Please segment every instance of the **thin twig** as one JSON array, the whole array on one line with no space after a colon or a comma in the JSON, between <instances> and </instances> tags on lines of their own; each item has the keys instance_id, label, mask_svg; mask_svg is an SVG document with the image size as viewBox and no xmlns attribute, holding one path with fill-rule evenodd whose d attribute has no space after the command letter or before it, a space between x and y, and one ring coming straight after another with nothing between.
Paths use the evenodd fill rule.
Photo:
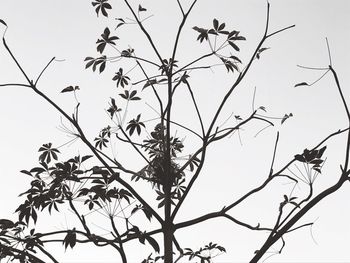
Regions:
<instances>
[{"instance_id":1,"label":"thin twig","mask_svg":"<svg viewBox=\"0 0 350 263\"><path fill-rule=\"evenodd\" d=\"M266 34L266 39L274 35L284 31L292 28L296 26L295 25L291 25L291 26L286 27L276 31L267 35Z\"/></svg>"},{"instance_id":2,"label":"thin twig","mask_svg":"<svg viewBox=\"0 0 350 263\"><path fill-rule=\"evenodd\" d=\"M279 132L277 132L277 134L276 139L274 147L273 155L270 167L270 172L269 176L271 176L273 173L273 168L275 160L277 149L277 147L279 139Z\"/></svg>"},{"instance_id":3,"label":"thin twig","mask_svg":"<svg viewBox=\"0 0 350 263\"><path fill-rule=\"evenodd\" d=\"M27 87L31 88L31 86L26 84L14 83L7 83L5 84L0 84L0 87L13 86Z\"/></svg>"},{"instance_id":4,"label":"thin twig","mask_svg":"<svg viewBox=\"0 0 350 263\"><path fill-rule=\"evenodd\" d=\"M44 68L40 73L36 80L34 84L36 86L39 80L45 71L55 59L55 57L53 57Z\"/></svg>"},{"instance_id":5,"label":"thin twig","mask_svg":"<svg viewBox=\"0 0 350 263\"><path fill-rule=\"evenodd\" d=\"M331 53L329 45L328 39L326 36L326 40L328 55L329 61L329 65L332 66L332 60Z\"/></svg>"},{"instance_id":6,"label":"thin twig","mask_svg":"<svg viewBox=\"0 0 350 263\"><path fill-rule=\"evenodd\" d=\"M203 138L205 135L205 133L203 121L199 110L198 105L196 101L191 87L188 81L185 81L185 83L190 93L192 100L193 103L195 107L198 118L201 126L202 134Z\"/></svg>"},{"instance_id":7,"label":"thin twig","mask_svg":"<svg viewBox=\"0 0 350 263\"><path fill-rule=\"evenodd\" d=\"M325 70L329 70L329 68L327 67L312 67L300 65L299 64L296 66L304 69L315 70L323 70L321 71Z\"/></svg>"},{"instance_id":8,"label":"thin twig","mask_svg":"<svg viewBox=\"0 0 350 263\"><path fill-rule=\"evenodd\" d=\"M183 16L185 16L185 14L181 4L179 0L177 0L178 5L180 9Z\"/></svg>"}]
</instances>

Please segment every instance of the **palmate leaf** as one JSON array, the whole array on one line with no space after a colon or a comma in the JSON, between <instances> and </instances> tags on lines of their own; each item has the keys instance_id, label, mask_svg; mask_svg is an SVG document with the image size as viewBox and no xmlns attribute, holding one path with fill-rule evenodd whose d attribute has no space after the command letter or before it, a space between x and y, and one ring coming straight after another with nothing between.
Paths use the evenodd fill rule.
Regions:
<instances>
[{"instance_id":1,"label":"palmate leaf","mask_svg":"<svg viewBox=\"0 0 350 263\"><path fill-rule=\"evenodd\" d=\"M60 153L58 149L54 148L50 148L52 147L52 143L47 143L49 144L44 144L40 147L38 151L43 153L39 156L39 161L45 163L50 163L52 159L57 160L58 158L57 153Z\"/></svg>"},{"instance_id":2,"label":"palmate leaf","mask_svg":"<svg viewBox=\"0 0 350 263\"><path fill-rule=\"evenodd\" d=\"M125 89L124 94L123 93L119 94L122 98L127 100L130 101L135 100L133 101L137 100L141 100L141 98L137 96L136 97L137 92L138 91L134 90L130 92L127 89L126 91Z\"/></svg>"},{"instance_id":3,"label":"palmate leaf","mask_svg":"<svg viewBox=\"0 0 350 263\"><path fill-rule=\"evenodd\" d=\"M108 10L112 9L112 7L108 2L108 0L97 0L91 3L95 7L95 11L98 17L100 12L105 16L108 17L107 9Z\"/></svg>"},{"instance_id":4,"label":"palmate leaf","mask_svg":"<svg viewBox=\"0 0 350 263\"><path fill-rule=\"evenodd\" d=\"M107 147L107 143L110 141L106 138L110 138L111 132L110 133L110 128L109 126L105 128L100 131L99 136L94 139L95 143L95 147L100 149L101 151L103 147ZM112 103L113 101L115 99L112 99Z\"/></svg>"},{"instance_id":5,"label":"palmate leaf","mask_svg":"<svg viewBox=\"0 0 350 263\"><path fill-rule=\"evenodd\" d=\"M130 78L127 76L123 74L123 68L119 68L119 71L115 73L115 75L112 79L113 81L117 81L117 87L119 87L119 85L123 88L127 85L128 85Z\"/></svg>"},{"instance_id":6,"label":"palmate leaf","mask_svg":"<svg viewBox=\"0 0 350 263\"><path fill-rule=\"evenodd\" d=\"M205 40L209 40L208 39L209 30L208 29L200 28L196 26L192 28L194 29L194 30L200 33L198 37L197 36L197 40L201 41L199 42L202 43L204 39Z\"/></svg>"},{"instance_id":7,"label":"palmate leaf","mask_svg":"<svg viewBox=\"0 0 350 263\"><path fill-rule=\"evenodd\" d=\"M102 39L98 39L96 42L97 46L97 51L101 53L102 54L107 44L113 45L117 44L114 42L119 39L117 36L110 36L110 31L108 27L106 27L104 31L101 35Z\"/></svg>"},{"instance_id":8,"label":"palmate leaf","mask_svg":"<svg viewBox=\"0 0 350 263\"><path fill-rule=\"evenodd\" d=\"M324 161L321 158L327 147L328 146L325 146L318 150L316 149L309 150L307 149L304 150L302 154L299 154L295 155L295 159L298 161L312 165L312 169L319 173L321 173L321 166Z\"/></svg>"},{"instance_id":9,"label":"palmate leaf","mask_svg":"<svg viewBox=\"0 0 350 263\"><path fill-rule=\"evenodd\" d=\"M113 98L111 98L110 106L107 110L107 112L109 112L111 119L113 118L114 114L121 111L123 109L118 108L115 102L115 99Z\"/></svg>"},{"instance_id":10,"label":"palmate leaf","mask_svg":"<svg viewBox=\"0 0 350 263\"><path fill-rule=\"evenodd\" d=\"M130 48L125 50L124 49L121 53L121 56L125 57L129 57L132 56L133 52L134 54L134 49Z\"/></svg>"},{"instance_id":11,"label":"palmate leaf","mask_svg":"<svg viewBox=\"0 0 350 263\"><path fill-rule=\"evenodd\" d=\"M85 67L86 69L92 66L92 71L93 69L94 73L99 65L99 73L101 73L105 70L107 57L105 55L97 58L90 57L86 57L84 61L87 61L87 63Z\"/></svg>"},{"instance_id":12,"label":"palmate leaf","mask_svg":"<svg viewBox=\"0 0 350 263\"><path fill-rule=\"evenodd\" d=\"M131 137L135 130L139 136L141 133L141 128L146 126L144 124L144 123L140 121L141 114L140 114L136 117L137 118L130 121L129 122L127 127L126 130L128 130Z\"/></svg>"},{"instance_id":13,"label":"palmate leaf","mask_svg":"<svg viewBox=\"0 0 350 263\"><path fill-rule=\"evenodd\" d=\"M107 147L107 143L110 141L108 139L101 137L97 137L94 139L95 143L95 147L100 149L101 151L103 147Z\"/></svg>"}]
</instances>

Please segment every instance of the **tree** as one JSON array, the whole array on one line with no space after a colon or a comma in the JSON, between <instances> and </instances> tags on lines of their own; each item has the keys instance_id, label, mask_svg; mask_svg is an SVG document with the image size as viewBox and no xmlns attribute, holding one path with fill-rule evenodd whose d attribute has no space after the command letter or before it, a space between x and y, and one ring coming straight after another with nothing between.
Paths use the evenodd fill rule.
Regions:
<instances>
[{"instance_id":1,"label":"tree","mask_svg":"<svg viewBox=\"0 0 350 263\"><path fill-rule=\"evenodd\" d=\"M81 107L77 95L80 91L79 85L69 85L61 90L62 95L71 95L77 100L72 114L65 111L39 88L40 80L55 58L50 61L35 80L31 78L3 36L3 43L6 50L25 78L26 82L1 84L1 86L18 86L30 89L58 111L64 119L62 126L74 141L78 139L87 146L89 153L61 158L59 149L51 143L45 143L39 149L39 165L21 172L33 178L30 187L23 195L25 200L17 209L19 221L1 220L1 251L4 258L16 258L23 262L45 262L39 257L46 256L54 262L58 262L51 253L46 250L46 243L54 242L63 243L65 248L75 248L77 243L91 243L97 246L110 246L114 248L124 263L128 260L124 248L134 239L156 250L143 262L173 262L177 260L195 260L210 263L215 255L225 252L225 248L215 241L199 249L183 247L176 239L177 232L210 219L224 218L233 223L252 230L268 232L266 240L252 257L251 262L257 262L274 243L281 242L280 254L285 245L284 236L314 223L299 224L299 220L312 208L326 197L339 189L349 178L349 127L340 130L337 126L334 131L314 145L307 145L304 151L292 154L292 158L278 168L275 164L278 152L279 132L275 136L268 171L263 181L237 199L201 216L181 221L176 220L198 179L202 175L210 147L234 134L240 135L241 129L249 125L267 125L254 131L260 136L265 129L285 123L293 114L287 113L276 119L267 113L267 107L255 105L255 93L250 114L225 116L224 108L248 75L252 65L260 61L268 51L267 41L293 26L271 31L268 4L265 28L261 39L248 59L244 61L238 54L245 39L244 34L214 18L209 28L199 25L192 27L197 39L202 45L208 44L209 52L188 62L178 58L180 37L196 1L186 8L178 1L178 6L182 16L170 56L165 57L156 46L156 42L144 25L148 19L147 8L139 5L134 8L125 0L126 5L133 16L132 20L117 17L116 32L107 26L96 42L98 55L84 59L86 68L102 73L110 67L116 72L110 78L114 81L119 94L110 98L106 111L111 123L101 129L95 139L90 140L81 125L79 111ZM274 200L275 219L267 225L252 225L238 219L230 212L256 193L268 188L279 179L285 182L306 186L307 197L294 195L294 191L279 193L280 197ZM195 84L206 69L225 70L231 85L226 88L218 106L213 105L213 114L203 115L196 96L201 92ZM339 180L318 193L314 193L315 179L321 175L327 152L326 144L333 137L347 133L345 158L338 173ZM72 210L79 223L75 227L58 231L39 231L34 225L44 210L55 216L54 211ZM138 26L155 54L151 59L142 55L142 51L117 43L123 39L118 33L120 29L134 26ZM320 79L329 74L333 78L348 120L350 120L349 110L335 70L330 59L329 66L313 70L323 70ZM112 149L115 141L119 147L124 144L134 149L135 164L125 164L124 156L109 154L108 149ZM107 217L109 234L105 236L95 230L92 223L100 211ZM98 16L108 16L114 9L109 1L94 1L92 4ZM181 109L176 109L176 101L185 109L185 113L194 117L189 124L185 125L175 117ZM140 100L145 102L149 111L156 112L157 118L148 121L147 110L141 109ZM318 80L313 82L299 82L295 88L317 85ZM143 193L152 190L155 202ZM149 228L143 220L152 221ZM1 20L2 25L7 27L6 21ZM122 218L118 220L118 213L123 214ZM124 107L120 107L123 101L127 102ZM143 160L141 166L136 158ZM107 64L117 60L118 64ZM182 100L187 101L188 105L183 105ZM195 141L186 146L187 141ZM42 254L35 254L38 249Z\"/></svg>"}]
</instances>

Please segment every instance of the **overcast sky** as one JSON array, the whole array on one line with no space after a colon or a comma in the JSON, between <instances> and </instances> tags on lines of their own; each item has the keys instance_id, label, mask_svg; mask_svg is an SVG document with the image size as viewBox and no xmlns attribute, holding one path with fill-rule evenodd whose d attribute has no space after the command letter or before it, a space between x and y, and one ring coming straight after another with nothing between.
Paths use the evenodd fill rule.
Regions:
<instances>
[{"instance_id":1,"label":"overcast sky","mask_svg":"<svg viewBox=\"0 0 350 263\"><path fill-rule=\"evenodd\" d=\"M349 75L350 45L350 2L345 0L271 0L270 32L295 24L296 27L273 37L265 45L268 49L254 65L225 109L219 122L224 122L232 113L246 118L250 113L254 90L256 87L255 106L265 106L271 116L281 116L291 112L294 116L281 126L279 122L255 137L256 133L263 128L263 124L255 123L244 128L240 140L237 134L211 148L203 174L196 184L181 210L177 222L217 210L262 182L267 176L276 133L281 132L276 161L276 170L305 148L311 148L329 134L347 126L346 117L333 80L330 74L311 87L293 88L296 83L305 81L311 83L320 76L318 72L297 68L297 64L316 67L327 67L329 63L325 38L329 40L333 65L337 71L347 99L350 104ZM111 0L114 8L109 19L97 17L89 0L70 0L0 0L0 18L6 21L9 27L6 34L7 42L29 75L34 79L50 59L55 56L60 62L56 62L46 71L38 86L68 112L72 112L75 104L74 98L58 92L70 85L80 85L79 99L81 103L81 123L92 140L101 128L109 124L105 111L110 97L116 97L118 93L111 79L119 64L110 64L105 73L100 75L85 69L84 57L97 55L95 43L107 25L113 32L117 23L115 17L132 17L121 0ZM37 150L44 143L51 142L59 146L68 140L67 136L59 130L60 116L55 110L28 89L15 87L0 88L0 175L1 179L0 204L0 218L17 218L13 213L21 200L17 195L26 190L30 181L20 170L33 168L37 163ZM350 188L347 184L339 192L329 197L311 211L302 222L316 222L312 228L305 228L286 236L286 246L282 254L270 258L265 262L350 262L348 247L350 240L350 206L349 202ZM265 24L266 1L256 0L199 0L186 25L179 47L179 66L209 51L208 46L196 41L197 34L191 27L210 27L214 17L226 24L228 28L238 30L248 39L240 45L242 51L238 55L245 63L262 36ZM259 233L238 227L222 219L215 219L189 229L179 231L178 240L183 246L196 248L212 241L224 245L229 252L217 258L215 262L247 262L266 237L266 233ZM130 1L135 8L141 3L153 17L144 21L163 57L170 57L172 45L181 15L175 0ZM216 68L193 73L194 89L207 123L232 80L223 67ZM234 211L240 218L254 225L260 222L271 223L284 193L290 194L292 185L278 182L268 190L255 196ZM340 137L329 142L325 167L315 186L316 193L334 183L339 175L339 166L344 157L345 137ZM139 56L155 58L145 38L134 24L114 32L120 37L120 48L134 47ZM80 246L75 252L67 252L62 262L102 262L115 262L115 257L103 250ZM0 52L0 84L26 81L2 46ZM195 125L195 117L186 99L180 95L175 97L174 119L188 125ZM138 110L151 119L155 112L141 101L130 109L130 120ZM141 165L142 160L136 160L130 152L117 147L115 154L127 163ZM136 242L129 249L131 262L139 262L150 253L138 249ZM88 153L87 149L78 143L61 149L65 156ZM179 128L178 135L184 139L187 154L199 144ZM63 223L56 223L51 228L74 227L63 218L72 216L68 213L56 215ZM63 247L57 246L54 251L60 256L63 251ZM295 190L302 195L303 187ZM273 248L279 250L279 243ZM183 1L186 8L188 1Z\"/></svg>"}]
</instances>

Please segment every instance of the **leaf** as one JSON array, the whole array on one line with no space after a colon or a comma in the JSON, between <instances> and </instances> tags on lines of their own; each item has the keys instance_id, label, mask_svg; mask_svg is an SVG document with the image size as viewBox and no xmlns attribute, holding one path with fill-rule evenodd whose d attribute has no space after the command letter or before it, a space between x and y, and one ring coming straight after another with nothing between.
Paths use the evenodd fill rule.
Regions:
<instances>
[{"instance_id":1,"label":"leaf","mask_svg":"<svg viewBox=\"0 0 350 263\"><path fill-rule=\"evenodd\" d=\"M288 116L288 114L285 114L281 121L281 125L282 124L289 118L293 116L293 115L291 112Z\"/></svg>"},{"instance_id":2,"label":"leaf","mask_svg":"<svg viewBox=\"0 0 350 263\"><path fill-rule=\"evenodd\" d=\"M88 62L87 63L85 67L85 69L89 68L90 67L94 64L95 60L94 59L90 57L86 57L85 60L86 61L90 61Z\"/></svg>"},{"instance_id":3,"label":"leaf","mask_svg":"<svg viewBox=\"0 0 350 263\"><path fill-rule=\"evenodd\" d=\"M12 220L4 219L0 219L0 229L6 229L15 227L15 226L14 222L10 221Z\"/></svg>"},{"instance_id":4,"label":"leaf","mask_svg":"<svg viewBox=\"0 0 350 263\"><path fill-rule=\"evenodd\" d=\"M105 60L104 62L102 62L99 69L99 73L102 73L104 71L106 64Z\"/></svg>"},{"instance_id":5,"label":"leaf","mask_svg":"<svg viewBox=\"0 0 350 263\"><path fill-rule=\"evenodd\" d=\"M92 155L86 155L88 156L83 156L82 159L81 163L93 157Z\"/></svg>"},{"instance_id":6,"label":"leaf","mask_svg":"<svg viewBox=\"0 0 350 263\"><path fill-rule=\"evenodd\" d=\"M214 19L213 21L213 25L215 30L218 31L219 23L217 19Z\"/></svg>"},{"instance_id":7,"label":"leaf","mask_svg":"<svg viewBox=\"0 0 350 263\"><path fill-rule=\"evenodd\" d=\"M121 111L120 107L119 109L115 102L115 99L113 98L111 98L111 101L109 109L107 109L107 112L109 112L111 118L111 120L116 112L120 112Z\"/></svg>"},{"instance_id":8,"label":"leaf","mask_svg":"<svg viewBox=\"0 0 350 263\"><path fill-rule=\"evenodd\" d=\"M294 157L297 161L304 162L305 160L303 156L299 154L295 155Z\"/></svg>"},{"instance_id":9,"label":"leaf","mask_svg":"<svg viewBox=\"0 0 350 263\"><path fill-rule=\"evenodd\" d=\"M108 2L108 0L97 0L94 2L92 2L92 5L97 8L95 8L95 11L97 15L98 17L100 12L105 16L108 17L107 9L112 9L112 7Z\"/></svg>"},{"instance_id":10,"label":"leaf","mask_svg":"<svg viewBox=\"0 0 350 263\"><path fill-rule=\"evenodd\" d=\"M136 117L137 118L130 121L129 122L127 126L126 130L130 130L129 131L130 136L133 136L132 135L136 129L138 135L142 134L141 133L141 127L145 127L144 123L140 121L141 114L140 114Z\"/></svg>"},{"instance_id":11,"label":"leaf","mask_svg":"<svg viewBox=\"0 0 350 263\"><path fill-rule=\"evenodd\" d=\"M143 7L140 5L139 4L138 11L141 12L147 11L147 9Z\"/></svg>"},{"instance_id":12,"label":"leaf","mask_svg":"<svg viewBox=\"0 0 350 263\"><path fill-rule=\"evenodd\" d=\"M8 240L4 238L0 238L0 241L2 241L6 243L7 245L11 245L11 242ZM3 251L3 253L4 253L4 252Z\"/></svg>"},{"instance_id":13,"label":"leaf","mask_svg":"<svg viewBox=\"0 0 350 263\"><path fill-rule=\"evenodd\" d=\"M117 21L120 21L116 27L116 29L125 24L125 20L121 18L116 18Z\"/></svg>"},{"instance_id":14,"label":"leaf","mask_svg":"<svg viewBox=\"0 0 350 263\"><path fill-rule=\"evenodd\" d=\"M104 50L107 45L108 44L112 45L116 45L115 41L119 39L117 36L110 36L110 31L108 27L106 27L101 35L102 39L98 39L96 42L97 46L97 51L101 53L102 54Z\"/></svg>"},{"instance_id":15,"label":"leaf","mask_svg":"<svg viewBox=\"0 0 350 263\"><path fill-rule=\"evenodd\" d=\"M7 27L8 27L5 21L1 19L0 18L0 23Z\"/></svg>"},{"instance_id":16,"label":"leaf","mask_svg":"<svg viewBox=\"0 0 350 263\"><path fill-rule=\"evenodd\" d=\"M71 86L69 86L65 88L60 92L63 93L79 90L80 89L79 86L73 86L75 87Z\"/></svg>"},{"instance_id":17,"label":"leaf","mask_svg":"<svg viewBox=\"0 0 350 263\"><path fill-rule=\"evenodd\" d=\"M197 36L197 40L201 41L199 42L202 43L204 39L205 40L208 40L208 36L209 30L202 28L200 28L196 26L194 27L193 28L193 29L200 33L198 37Z\"/></svg>"},{"instance_id":18,"label":"leaf","mask_svg":"<svg viewBox=\"0 0 350 263\"><path fill-rule=\"evenodd\" d=\"M233 47L236 51L240 51L239 47L233 42L231 41L227 42L229 43L231 47Z\"/></svg>"},{"instance_id":19,"label":"leaf","mask_svg":"<svg viewBox=\"0 0 350 263\"><path fill-rule=\"evenodd\" d=\"M258 53L261 53L269 49L270 48L260 48L258 51Z\"/></svg>"},{"instance_id":20,"label":"leaf","mask_svg":"<svg viewBox=\"0 0 350 263\"><path fill-rule=\"evenodd\" d=\"M75 228L72 229L74 230L69 230L67 231L67 235L65 237L63 241L63 245L64 245L66 250L69 245L72 249L76 244L76 235Z\"/></svg>"},{"instance_id":21,"label":"leaf","mask_svg":"<svg viewBox=\"0 0 350 263\"><path fill-rule=\"evenodd\" d=\"M65 88L60 92L62 93L74 91L74 90L73 86L70 86Z\"/></svg>"},{"instance_id":22,"label":"leaf","mask_svg":"<svg viewBox=\"0 0 350 263\"><path fill-rule=\"evenodd\" d=\"M323 154L327 147L328 146L325 146L323 147L319 150L318 151L316 158L321 158Z\"/></svg>"},{"instance_id":23,"label":"leaf","mask_svg":"<svg viewBox=\"0 0 350 263\"><path fill-rule=\"evenodd\" d=\"M30 176L32 176L32 175L29 171L23 170L22 170L19 172L26 174Z\"/></svg>"},{"instance_id":24,"label":"leaf","mask_svg":"<svg viewBox=\"0 0 350 263\"><path fill-rule=\"evenodd\" d=\"M306 82L302 82L297 84L293 87L307 86L308 86L310 85Z\"/></svg>"},{"instance_id":25,"label":"leaf","mask_svg":"<svg viewBox=\"0 0 350 263\"><path fill-rule=\"evenodd\" d=\"M220 25L218 29L219 32L222 33L226 34L227 31L222 31L225 27L225 23L224 23L220 24Z\"/></svg>"},{"instance_id":26,"label":"leaf","mask_svg":"<svg viewBox=\"0 0 350 263\"><path fill-rule=\"evenodd\" d=\"M266 112L267 112L266 109L266 107L262 106L261 105L258 109L263 111Z\"/></svg>"},{"instance_id":27,"label":"leaf","mask_svg":"<svg viewBox=\"0 0 350 263\"><path fill-rule=\"evenodd\" d=\"M268 48L260 48L257 53L256 55L257 59L260 59L260 56L262 52L265 52L263 51L270 49Z\"/></svg>"},{"instance_id":28,"label":"leaf","mask_svg":"<svg viewBox=\"0 0 350 263\"><path fill-rule=\"evenodd\" d=\"M134 49L130 48L126 50L124 50L121 52L121 56L125 57L129 57L133 55L132 54L134 51Z\"/></svg>"},{"instance_id":29,"label":"leaf","mask_svg":"<svg viewBox=\"0 0 350 263\"><path fill-rule=\"evenodd\" d=\"M231 59L236 61L240 63L242 63L242 62L238 57L231 55L230 57Z\"/></svg>"},{"instance_id":30,"label":"leaf","mask_svg":"<svg viewBox=\"0 0 350 263\"><path fill-rule=\"evenodd\" d=\"M47 163L47 164L51 162L52 158L55 160L58 160L57 153L60 153L58 149L54 148L50 148L52 147L52 143L47 143L49 144L44 144L40 147L38 151L43 153L39 156L39 161L43 163Z\"/></svg>"},{"instance_id":31,"label":"leaf","mask_svg":"<svg viewBox=\"0 0 350 263\"><path fill-rule=\"evenodd\" d=\"M232 71L233 73L235 69L237 71L239 70L236 64L232 62L231 61L221 57L220 60L221 58L221 60L224 64L228 72Z\"/></svg>"},{"instance_id":32,"label":"leaf","mask_svg":"<svg viewBox=\"0 0 350 263\"><path fill-rule=\"evenodd\" d=\"M153 248L158 254L160 252L160 248L158 243L157 242L153 237L146 235L145 238L148 242Z\"/></svg>"},{"instance_id":33,"label":"leaf","mask_svg":"<svg viewBox=\"0 0 350 263\"><path fill-rule=\"evenodd\" d=\"M137 100L141 100L141 98L137 96L136 97L137 92L138 91L134 90L130 93L129 99L131 100L135 100L133 101Z\"/></svg>"},{"instance_id":34,"label":"leaf","mask_svg":"<svg viewBox=\"0 0 350 263\"><path fill-rule=\"evenodd\" d=\"M115 75L112 79L113 81L117 81L117 87L119 87L119 85L123 88L127 85L128 85L130 78L127 76L123 74L123 68L119 68L119 71L115 73ZM127 99L129 96L127 93L127 98L123 97L123 98Z\"/></svg>"},{"instance_id":35,"label":"leaf","mask_svg":"<svg viewBox=\"0 0 350 263\"><path fill-rule=\"evenodd\" d=\"M100 65L99 72L102 73L102 72L105 68L106 64L106 60L107 58L105 55L97 58L87 57L86 56L85 61L88 61L85 67L86 69L92 66L92 70L95 72L97 68L98 65Z\"/></svg>"}]
</instances>

